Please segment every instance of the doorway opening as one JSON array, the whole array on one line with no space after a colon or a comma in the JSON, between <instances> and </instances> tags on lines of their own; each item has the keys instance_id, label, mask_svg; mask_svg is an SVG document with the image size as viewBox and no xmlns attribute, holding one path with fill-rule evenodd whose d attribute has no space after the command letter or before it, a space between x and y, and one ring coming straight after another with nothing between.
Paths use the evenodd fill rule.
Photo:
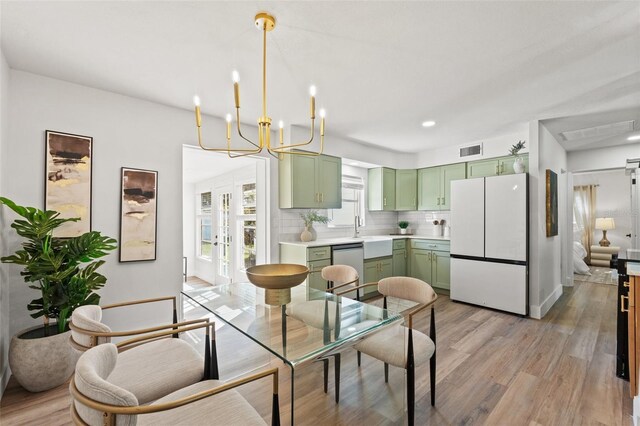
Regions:
<instances>
[{"instance_id":1,"label":"doorway opening","mask_svg":"<svg viewBox=\"0 0 640 426\"><path fill-rule=\"evenodd\" d=\"M192 288L200 286L219 285L246 280L246 268L266 262L269 257L268 231L269 201L269 163L267 158L250 156L232 159L224 154L209 152L186 144L183 148L183 257L185 286Z\"/></svg>"}]
</instances>

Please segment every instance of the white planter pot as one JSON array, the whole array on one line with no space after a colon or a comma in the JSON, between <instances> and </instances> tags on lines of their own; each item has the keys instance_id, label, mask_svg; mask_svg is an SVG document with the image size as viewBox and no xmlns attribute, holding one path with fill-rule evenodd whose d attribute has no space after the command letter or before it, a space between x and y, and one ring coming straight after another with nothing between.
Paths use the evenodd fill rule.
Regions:
<instances>
[{"instance_id":1,"label":"white planter pot","mask_svg":"<svg viewBox=\"0 0 640 426\"><path fill-rule=\"evenodd\" d=\"M22 338L27 333L44 327L38 326L21 331L11 339L9 350L9 364L13 375L23 388L31 392L39 392L54 388L65 383L73 373L78 359L81 354L69 344L70 331L50 336L30 339ZM55 325L51 328L55 329Z\"/></svg>"},{"instance_id":2,"label":"white planter pot","mask_svg":"<svg viewBox=\"0 0 640 426\"><path fill-rule=\"evenodd\" d=\"M525 167L521 157L516 157L514 161L513 168L515 173L522 173L525 171Z\"/></svg>"},{"instance_id":3,"label":"white planter pot","mask_svg":"<svg viewBox=\"0 0 640 426\"><path fill-rule=\"evenodd\" d=\"M400 228L400 234L405 234L407 233L407 229L405 228Z\"/></svg>"}]
</instances>

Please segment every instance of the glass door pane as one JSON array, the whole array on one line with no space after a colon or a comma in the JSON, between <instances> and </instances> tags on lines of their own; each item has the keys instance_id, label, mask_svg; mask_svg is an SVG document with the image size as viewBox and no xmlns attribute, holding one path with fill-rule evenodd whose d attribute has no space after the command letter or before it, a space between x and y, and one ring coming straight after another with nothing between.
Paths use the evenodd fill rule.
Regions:
<instances>
[{"instance_id":1,"label":"glass door pane","mask_svg":"<svg viewBox=\"0 0 640 426\"><path fill-rule=\"evenodd\" d=\"M216 191L216 221L217 261L216 284L224 284L230 282L232 267L232 247L231 210L231 205L232 199L231 192L231 188L226 188Z\"/></svg>"}]
</instances>

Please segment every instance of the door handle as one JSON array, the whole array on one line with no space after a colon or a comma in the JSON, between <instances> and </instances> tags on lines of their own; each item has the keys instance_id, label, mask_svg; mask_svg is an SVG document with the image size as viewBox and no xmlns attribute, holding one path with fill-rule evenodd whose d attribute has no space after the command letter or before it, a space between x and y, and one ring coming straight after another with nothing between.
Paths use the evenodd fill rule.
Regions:
<instances>
[{"instance_id":1,"label":"door handle","mask_svg":"<svg viewBox=\"0 0 640 426\"><path fill-rule=\"evenodd\" d=\"M499 165L496 165L496 174L497 174L501 173L499 171Z\"/></svg>"},{"instance_id":2,"label":"door handle","mask_svg":"<svg viewBox=\"0 0 640 426\"><path fill-rule=\"evenodd\" d=\"M387 204L386 197L384 197L383 200L383 205L386 206Z\"/></svg>"},{"instance_id":3,"label":"door handle","mask_svg":"<svg viewBox=\"0 0 640 426\"><path fill-rule=\"evenodd\" d=\"M431 252L429 252L427 257L429 261L430 259L431 261Z\"/></svg>"},{"instance_id":4,"label":"door handle","mask_svg":"<svg viewBox=\"0 0 640 426\"><path fill-rule=\"evenodd\" d=\"M621 295L620 298L621 307L620 308L621 312L629 312L628 306L627 309L624 309L624 299L627 299L628 302L629 297L627 296Z\"/></svg>"},{"instance_id":5,"label":"door handle","mask_svg":"<svg viewBox=\"0 0 640 426\"><path fill-rule=\"evenodd\" d=\"M324 194L322 193L320 193L320 202L324 202Z\"/></svg>"},{"instance_id":6,"label":"door handle","mask_svg":"<svg viewBox=\"0 0 640 426\"><path fill-rule=\"evenodd\" d=\"M504 173L504 164L503 162L500 166L501 172L502 173Z\"/></svg>"},{"instance_id":7,"label":"door handle","mask_svg":"<svg viewBox=\"0 0 640 426\"><path fill-rule=\"evenodd\" d=\"M442 205L445 205L445 198L443 195L442 200Z\"/></svg>"},{"instance_id":8,"label":"door handle","mask_svg":"<svg viewBox=\"0 0 640 426\"><path fill-rule=\"evenodd\" d=\"M440 203L440 197L437 197L437 204L439 207Z\"/></svg>"},{"instance_id":9,"label":"door handle","mask_svg":"<svg viewBox=\"0 0 640 426\"><path fill-rule=\"evenodd\" d=\"M624 235L629 238L633 237L632 236L632 234L631 233Z\"/></svg>"}]
</instances>

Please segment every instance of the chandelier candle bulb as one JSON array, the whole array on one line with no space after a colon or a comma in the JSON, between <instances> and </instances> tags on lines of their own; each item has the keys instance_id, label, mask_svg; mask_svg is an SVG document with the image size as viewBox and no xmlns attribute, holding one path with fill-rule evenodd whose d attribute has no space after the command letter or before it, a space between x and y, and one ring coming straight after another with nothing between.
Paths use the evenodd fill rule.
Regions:
<instances>
[{"instance_id":1,"label":"chandelier candle bulb","mask_svg":"<svg viewBox=\"0 0 640 426\"><path fill-rule=\"evenodd\" d=\"M227 114L226 116L227 132L227 140L230 141L231 135L231 121L232 119L231 114Z\"/></svg>"},{"instance_id":2,"label":"chandelier candle bulb","mask_svg":"<svg viewBox=\"0 0 640 426\"><path fill-rule=\"evenodd\" d=\"M239 84L236 80L236 82L234 82L234 93L235 105L236 109L240 108L239 95Z\"/></svg>"},{"instance_id":3,"label":"chandelier candle bulb","mask_svg":"<svg viewBox=\"0 0 640 426\"><path fill-rule=\"evenodd\" d=\"M321 120L320 131L320 135L323 136L324 136L325 118L326 113L324 109L321 109L320 112Z\"/></svg>"}]
</instances>

